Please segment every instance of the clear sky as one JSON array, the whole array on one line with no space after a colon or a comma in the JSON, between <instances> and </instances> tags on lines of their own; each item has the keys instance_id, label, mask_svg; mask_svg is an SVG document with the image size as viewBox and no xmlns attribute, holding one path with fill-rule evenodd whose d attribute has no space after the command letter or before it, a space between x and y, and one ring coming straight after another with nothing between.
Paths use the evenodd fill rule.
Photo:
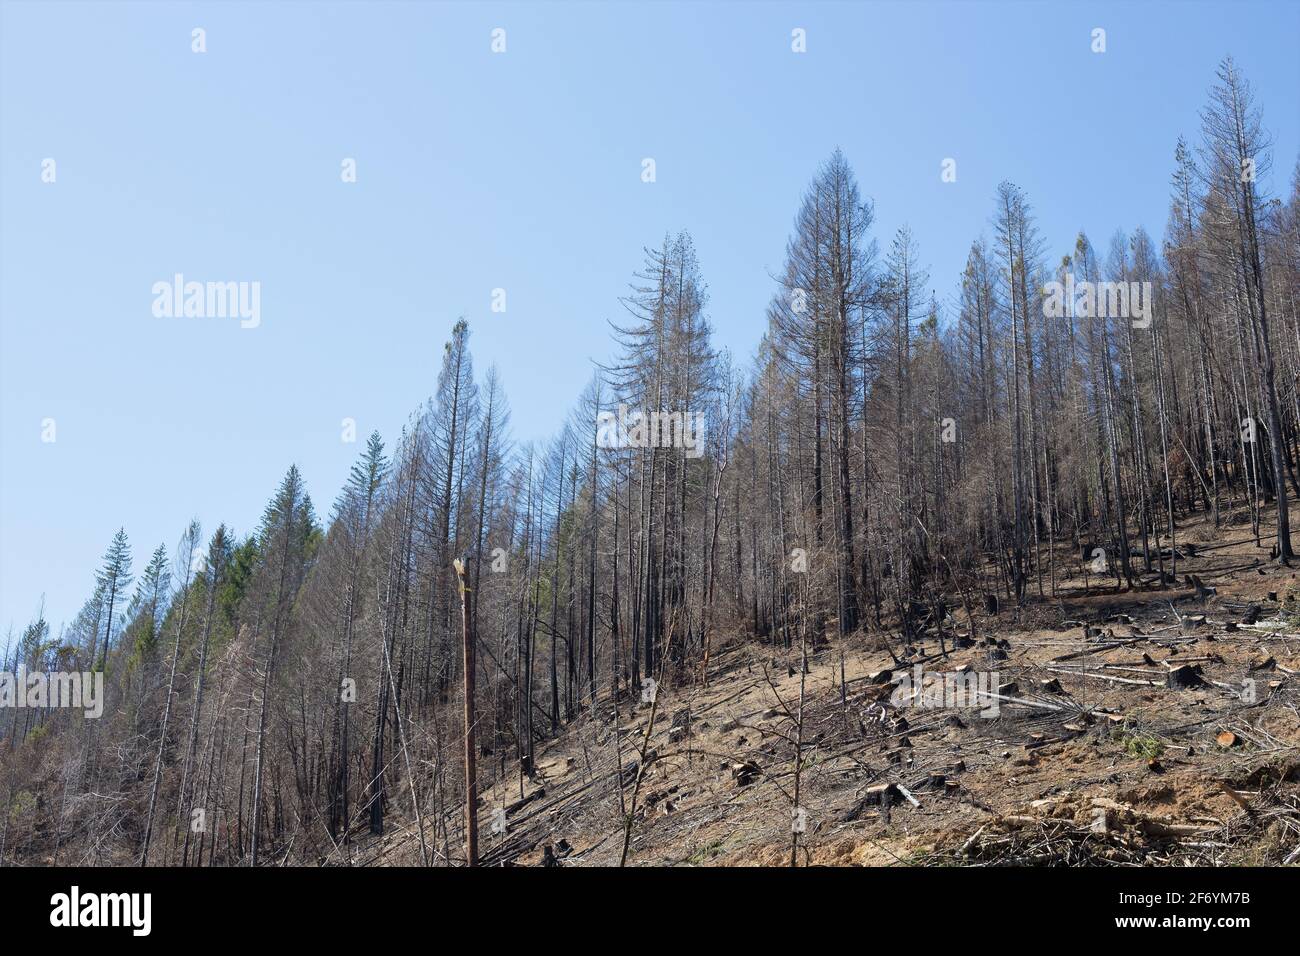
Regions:
<instances>
[{"instance_id":1,"label":"clear sky","mask_svg":"<svg viewBox=\"0 0 1300 956\"><path fill-rule=\"evenodd\" d=\"M1300 3L609 3L134 3L3 0L0 27L0 630L30 621L43 594L54 626L76 614L114 530L125 525L139 566L160 541L172 549L190 517L250 532L288 464L299 463L320 513L326 513L372 428L392 442L411 411L433 391L442 344L458 315L469 319L477 369L497 364L512 404L516 439L546 438L611 348L607 327L646 246L683 227L692 232L709 289L716 341L747 362L757 344L794 213L816 167L839 145L875 204L881 247L901 224L910 223L940 300L951 299L970 241L988 229L996 183L1009 178L1027 191L1053 260L1083 227L1101 249L1118 227L1163 234L1175 138L1194 136L1218 60L1230 52L1254 85L1276 148L1271 191L1285 191L1298 154ZM261 282L260 326L241 329L237 319L155 318L152 287L179 272L189 280ZM357 420L358 443L341 441L341 419ZM941 183L940 163L957 159L957 182ZM807 53L791 52L792 29L806 30ZM1093 27L1106 29L1106 53L1091 52ZM506 289L506 312L491 312L493 288ZM356 159L357 182L341 181L343 159ZM504 28L507 51L493 54L491 32ZM192 52L193 28L205 29L206 53ZM656 182L641 181L645 157L656 160ZM43 160L55 159L55 182L42 182ZM54 442L43 441L43 420L54 419Z\"/></svg>"}]
</instances>

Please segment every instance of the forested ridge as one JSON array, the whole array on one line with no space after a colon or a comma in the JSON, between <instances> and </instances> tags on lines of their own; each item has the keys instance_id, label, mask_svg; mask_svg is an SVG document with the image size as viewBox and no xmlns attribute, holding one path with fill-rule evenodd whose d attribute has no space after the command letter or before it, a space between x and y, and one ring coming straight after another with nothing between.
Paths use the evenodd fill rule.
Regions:
<instances>
[{"instance_id":1,"label":"forested ridge","mask_svg":"<svg viewBox=\"0 0 1300 956\"><path fill-rule=\"evenodd\" d=\"M721 654L739 648L804 669L812 653L843 662L864 641L905 665L928 633L942 654L1031 609L1080 593L1149 594L1155 601L1182 582L1182 530L1190 521L1252 537L1264 561L1294 564L1288 505L1300 492L1300 165L1284 193L1270 196L1269 139L1245 76L1225 58L1202 111L1200 129L1170 146L1168 218L1157 238L1144 228L1050 250L1037 229L1030 196L1006 181L990 197L989 219L944 301L931 295L922 235L876 236L873 205L839 150L816 171L798 204L755 354L744 361L712 345L706 268L685 230L646 249L610 329L609 351L550 442L513 442L506 382L475 369L467 320L451 327L431 397L394 436L371 434L334 503L321 510L290 466L252 534L188 525L176 546L134 555L125 528L112 540L76 620L55 628L42 616L3 639L1 671L102 671L107 701L98 720L73 709L0 707L0 863L233 865L374 862L379 838L407 834L403 862L460 866L486 852L492 800L472 812L480 786L527 796L542 748L590 720L613 722L618 772L609 797L623 860L628 860L650 736L662 692L710 685ZM619 407L656 415L654 434L609 430ZM793 805L798 807L804 700L800 690ZM617 726L638 714L649 723L644 739L620 737Z\"/></svg>"}]
</instances>

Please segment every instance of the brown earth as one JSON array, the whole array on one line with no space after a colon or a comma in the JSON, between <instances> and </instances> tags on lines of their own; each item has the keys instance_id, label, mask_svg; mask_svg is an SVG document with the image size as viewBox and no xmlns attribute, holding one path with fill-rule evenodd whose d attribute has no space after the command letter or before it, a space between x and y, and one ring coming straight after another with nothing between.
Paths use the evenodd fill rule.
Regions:
<instances>
[{"instance_id":1,"label":"brown earth","mask_svg":"<svg viewBox=\"0 0 1300 956\"><path fill-rule=\"evenodd\" d=\"M881 634L860 634L809 655L804 694L799 806L807 813L795 856L800 865L1197 864L1226 865L1295 863L1300 857L1300 611L1296 572L1269 561L1269 539L1257 545L1247 526L1226 527L1217 535L1203 523L1179 530L1179 546L1196 549L1178 561L1178 585L1123 592L1084 589L1082 576L1058 581L1058 595L994 617L976 613L976 642L953 650L953 638L971 631L963 611L952 612L942 653L933 629L896 666ZM626 815L636 798L627 865L790 865L800 690L799 653L735 638L710 663L708 683L660 684L658 704L626 699L615 709L605 700L538 753L537 773L522 782L514 764L482 793L480 846L486 864L537 865L549 844L566 866L619 865ZM972 708L910 706L868 675L887 669L902 675L918 660L926 673L995 672L1004 689L996 717ZM1195 573L1218 592L1199 604L1186 576ZM636 768L653 709L654 722L639 791ZM1194 686L1169 686L1169 671L1185 663ZM391 859L411 850L410 836L386 853Z\"/></svg>"}]
</instances>

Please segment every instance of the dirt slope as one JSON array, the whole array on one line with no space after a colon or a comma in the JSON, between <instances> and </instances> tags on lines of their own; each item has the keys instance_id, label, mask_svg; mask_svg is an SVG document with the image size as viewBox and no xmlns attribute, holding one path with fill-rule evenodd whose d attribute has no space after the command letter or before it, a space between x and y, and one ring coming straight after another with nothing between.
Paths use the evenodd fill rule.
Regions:
<instances>
[{"instance_id":1,"label":"dirt slope","mask_svg":"<svg viewBox=\"0 0 1300 956\"><path fill-rule=\"evenodd\" d=\"M1083 579L1058 581L1058 597L995 616L977 615L975 642L960 610L945 628L945 655L932 629L896 665L881 634L858 636L810 654L804 687L799 864L850 865L1145 863L1276 864L1300 857L1300 610L1295 573L1268 562L1268 541L1257 547L1247 528L1228 528L1217 536L1200 525L1181 532L1177 585L1115 594L1083 591ZM538 865L549 847L563 866L617 865L622 855L625 817L637 792L628 865L789 865L800 691L800 651L738 641L710 662L708 685L683 679L660 686L657 703L603 701L539 753L535 776L521 781L516 764L483 792L481 843L486 863ZM902 679L919 662L924 675L983 674L1000 693L996 708L953 707L927 693L908 699ZM654 724L638 789L638 759L653 710ZM1218 590L1199 602L1187 574Z\"/></svg>"}]
</instances>

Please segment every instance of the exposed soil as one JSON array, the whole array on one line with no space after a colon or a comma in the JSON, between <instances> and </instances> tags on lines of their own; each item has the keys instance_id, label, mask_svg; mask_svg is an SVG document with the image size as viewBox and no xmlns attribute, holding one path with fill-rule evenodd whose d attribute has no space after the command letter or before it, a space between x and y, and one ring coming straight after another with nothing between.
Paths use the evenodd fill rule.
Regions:
<instances>
[{"instance_id":1,"label":"exposed soil","mask_svg":"<svg viewBox=\"0 0 1300 956\"><path fill-rule=\"evenodd\" d=\"M961 610L946 622L943 651L933 628L895 665L882 635L859 635L810 654L804 693L800 805L806 813L795 856L800 865L1199 864L1226 865L1295 863L1300 853L1300 613L1295 572L1270 562L1267 538L1258 547L1248 528L1228 527L1217 537L1200 525L1181 530L1177 585L1127 592L1084 590L1083 579L1058 580L1058 596L994 616L976 614L976 642ZM618 865L647 726L655 715L637 798L627 865L790 865L800 687L800 652L736 639L711 661L708 683L660 684L657 704L626 698L617 716L607 700L539 752L536 773L522 782L512 761L505 777L483 790L482 845L486 863L538 865L550 845L562 866ZM899 698L897 680L919 661L925 674L996 672L997 709L915 706ZM1199 603L1189 573L1218 590Z\"/></svg>"}]
</instances>

